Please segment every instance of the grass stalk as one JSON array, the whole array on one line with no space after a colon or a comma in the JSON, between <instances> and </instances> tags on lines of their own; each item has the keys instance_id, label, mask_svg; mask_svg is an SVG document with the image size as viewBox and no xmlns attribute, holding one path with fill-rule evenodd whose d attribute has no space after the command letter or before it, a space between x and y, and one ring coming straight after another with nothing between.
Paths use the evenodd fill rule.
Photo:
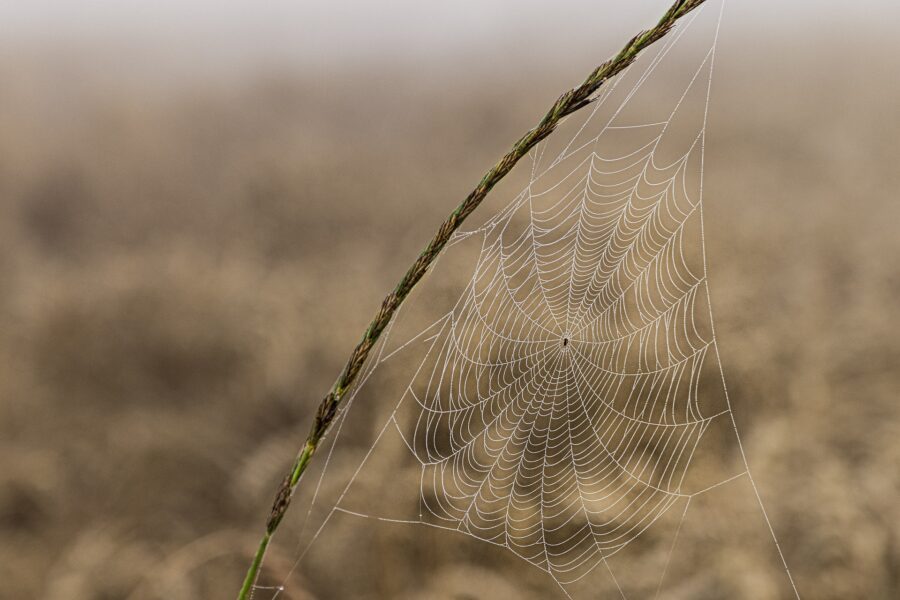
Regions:
<instances>
[{"instance_id":1,"label":"grass stalk","mask_svg":"<svg viewBox=\"0 0 900 600\"><path fill-rule=\"evenodd\" d=\"M596 99L595 92L607 81L631 65L642 51L666 35L679 19L701 5L706 0L676 0L664 14L655 26L632 37L617 54L593 70L581 85L565 92L556 100L538 124L523 135L503 157L486 173L478 184L440 226L434 236L397 285L384 299L378 311L349 357L347 362L332 388L319 405L308 437L278 489L266 525L265 531L238 595L238 600L248 600L256 583L268 545L284 516L301 477L323 437L336 417L341 401L354 382L373 347L397 310L437 257L452 235L464 221L481 203L492 189L533 147L552 133L562 119L588 105Z\"/></svg>"}]
</instances>

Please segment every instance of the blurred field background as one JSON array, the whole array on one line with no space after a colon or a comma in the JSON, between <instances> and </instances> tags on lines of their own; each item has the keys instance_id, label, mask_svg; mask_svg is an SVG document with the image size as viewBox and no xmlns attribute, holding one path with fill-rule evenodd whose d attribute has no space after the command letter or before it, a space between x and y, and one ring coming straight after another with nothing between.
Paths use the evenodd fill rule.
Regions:
<instances>
[{"instance_id":1,"label":"blurred field background","mask_svg":"<svg viewBox=\"0 0 900 600\"><path fill-rule=\"evenodd\" d=\"M666 2L642 2L625 9L611 2L574 4L564 17L548 17L530 4L507 23L499 7L468 29L479 10L466 2L452 20L429 19L426 7L374 35L347 8L294 10L295 24L262 11L252 35L214 43L210 32L192 34L191 23L204 23L204 1L171 41L162 17L139 36L115 22L91 36L92 19L106 14L102 1L67 26L71 6L41 27L53 8L6 21L0 45L0 598L66 600L229 598L235 593L260 533L276 484L308 429L312 411L378 304L442 218L551 101L662 9ZM729 3L714 87L707 164L707 233L719 343L748 457L802 595L812 599L900 598L900 328L897 311L900 289L899 48L889 31L888 4L869 1L849 16L826 2L811 22L799 2L778 19L779 3ZM527 566L413 529L371 528L329 540L315 569L296 572L286 598L546 598L557 592ZM768 545L741 543L738 534L711 557L700 552L669 574L668 598L779 598ZM288 535L267 562L273 573L284 573L297 555ZM705 536L741 531L742 523L709 521ZM266 18L279 21L278 38L261 35ZM363 41L346 48L358 28ZM253 39L270 51L250 50Z\"/></svg>"}]
</instances>

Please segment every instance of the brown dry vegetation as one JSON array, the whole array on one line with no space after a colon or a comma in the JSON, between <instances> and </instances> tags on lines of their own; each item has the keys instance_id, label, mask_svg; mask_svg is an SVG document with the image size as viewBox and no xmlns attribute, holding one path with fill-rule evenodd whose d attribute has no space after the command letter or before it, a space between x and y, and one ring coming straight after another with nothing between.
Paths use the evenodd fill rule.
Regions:
<instances>
[{"instance_id":1,"label":"brown dry vegetation","mask_svg":"<svg viewBox=\"0 0 900 600\"><path fill-rule=\"evenodd\" d=\"M0 596L54 600L228 598L236 591L280 476L308 428L311 412L375 307L444 214L565 83L575 81L583 68L498 81L461 73L440 84L410 72L334 73L326 79L275 72L239 80L141 84L71 65L59 71L9 60L0 67L0 452ZM900 291L897 145L900 129L894 59L887 52L861 66L848 57L723 59L715 90L707 188L711 284L723 359L751 464L803 596L816 599L886 599L900 596L900 391L897 298ZM334 532L310 566L294 575L288 598L542 598L556 592L535 570L478 546L416 530L368 525ZM691 532L669 576L668 598L778 598L785 594L767 539L758 537L759 522L710 518ZM284 573L296 555L289 533L269 558L271 572ZM657 563L632 566L622 578L633 587L659 574Z\"/></svg>"}]
</instances>

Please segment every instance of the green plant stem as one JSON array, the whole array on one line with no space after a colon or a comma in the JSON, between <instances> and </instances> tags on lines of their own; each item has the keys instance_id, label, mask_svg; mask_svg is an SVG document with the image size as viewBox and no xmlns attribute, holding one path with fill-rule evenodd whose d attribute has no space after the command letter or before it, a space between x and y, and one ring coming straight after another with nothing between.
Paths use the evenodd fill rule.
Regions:
<instances>
[{"instance_id":1,"label":"green plant stem","mask_svg":"<svg viewBox=\"0 0 900 600\"><path fill-rule=\"evenodd\" d=\"M249 598L251 593L263 561L272 534L267 531L262 537L247 574L241 588L238 596L240 599Z\"/></svg>"},{"instance_id":2,"label":"green plant stem","mask_svg":"<svg viewBox=\"0 0 900 600\"><path fill-rule=\"evenodd\" d=\"M563 118L581 109L595 100L594 94L604 83L632 64L640 52L667 34L679 19L702 4L706 0L677 0L666 12L655 26L636 35L628 41L618 54L593 70L581 85L565 92L556 100L538 124L519 139L508 153L499 160L483 177L479 183L441 225L434 236L394 289L384 299L380 308L351 354L340 375L319 406L305 444L296 457L290 470L284 478L276 494L261 542L246 575L237 600L248 600L259 573L268 544L287 510L296 487L315 451L336 416L341 400L352 385L379 337L401 304L437 257L452 235L464 221L481 203L494 186L537 144L551 134Z\"/></svg>"}]
</instances>

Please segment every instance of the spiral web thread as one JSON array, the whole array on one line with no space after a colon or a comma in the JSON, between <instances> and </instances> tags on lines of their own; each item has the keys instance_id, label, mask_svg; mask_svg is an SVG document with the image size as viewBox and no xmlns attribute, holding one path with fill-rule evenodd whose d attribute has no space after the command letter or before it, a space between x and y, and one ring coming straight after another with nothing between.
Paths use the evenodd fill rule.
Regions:
<instances>
[{"instance_id":1,"label":"spiral web thread","mask_svg":"<svg viewBox=\"0 0 900 600\"><path fill-rule=\"evenodd\" d=\"M480 239L481 246L472 275L452 310L389 353L390 329L351 397L337 427L310 508L315 505L334 450L357 393L377 368L415 342L427 348L410 383L354 474L298 558L299 564L336 513L452 530L507 549L550 575L564 593L600 566L616 581L608 560L642 534L678 502L684 506L675 539L693 498L742 477L750 482L795 595L799 597L737 440L744 468L730 477L687 489L685 480L699 444L710 425L724 421L737 434L720 366L710 306L703 229L702 182L708 105L721 13L720 9L714 37L683 93L665 120L635 125L619 122L622 112L698 17L694 16L663 45L616 106L608 106L623 78L613 81L569 143L549 161L546 143L533 150L531 173L525 190L478 228L456 234L448 247ZM418 518L396 519L349 509L341 504L380 441L396 434L421 468ZM700 90L701 120L687 140L674 160L660 160L660 147L688 96ZM721 396L718 407L709 394Z\"/></svg>"}]
</instances>

